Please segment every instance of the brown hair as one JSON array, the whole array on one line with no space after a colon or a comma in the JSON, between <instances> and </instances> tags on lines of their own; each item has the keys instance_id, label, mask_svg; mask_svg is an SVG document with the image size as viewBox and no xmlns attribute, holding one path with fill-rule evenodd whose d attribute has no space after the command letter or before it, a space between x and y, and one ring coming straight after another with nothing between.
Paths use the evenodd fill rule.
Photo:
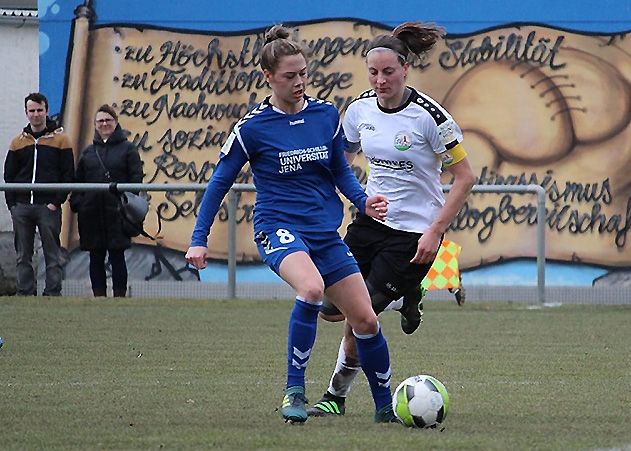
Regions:
<instances>
[{"instance_id":1,"label":"brown hair","mask_svg":"<svg viewBox=\"0 0 631 451\"><path fill-rule=\"evenodd\" d=\"M43 103L45 106L46 111L48 111L48 100L42 93L36 92L28 94L29 95L25 97L24 101L25 111L26 109L27 103L29 100L34 102L37 103Z\"/></svg>"},{"instance_id":2,"label":"brown hair","mask_svg":"<svg viewBox=\"0 0 631 451\"><path fill-rule=\"evenodd\" d=\"M95 114L95 117L98 112L103 112L108 114L113 117L116 122L118 122L118 116L113 107L108 104L102 104L97 110Z\"/></svg>"},{"instance_id":3,"label":"brown hair","mask_svg":"<svg viewBox=\"0 0 631 451\"><path fill-rule=\"evenodd\" d=\"M287 56L301 54L307 59L307 51L305 47L299 43L289 38L289 30L281 25L274 25L265 32L265 36L264 45L262 51L260 64L262 68L273 73L276 69L281 58Z\"/></svg>"},{"instance_id":4,"label":"brown hair","mask_svg":"<svg viewBox=\"0 0 631 451\"><path fill-rule=\"evenodd\" d=\"M444 29L433 24L425 24L418 22L406 22L399 25L393 30L391 34L378 36L373 39L368 47L367 51L380 47L389 48L397 53L405 60L400 62L403 64L409 59L410 52L418 56L428 51L443 37L445 33Z\"/></svg>"}]
</instances>

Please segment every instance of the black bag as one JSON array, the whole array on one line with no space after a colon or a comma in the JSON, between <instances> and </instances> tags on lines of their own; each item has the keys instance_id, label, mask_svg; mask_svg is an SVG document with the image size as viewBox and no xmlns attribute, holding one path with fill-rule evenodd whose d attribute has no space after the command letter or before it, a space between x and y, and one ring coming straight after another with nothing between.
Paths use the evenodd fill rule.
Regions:
<instances>
[{"instance_id":1,"label":"black bag","mask_svg":"<svg viewBox=\"0 0 631 451\"><path fill-rule=\"evenodd\" d=\"M118 204L118 210L122 219L122 230L125 235L131 238L142 235L153 240L157 239L147 233L144 229L143 224L149 209L149 203L145 198L137 194L130 192L119 192L116 182L111 182L108 190L117 198ZM97 149L94 149L100 164L103 168L105 177L107 181L111 181L110 173L108 169L105 165Z\"/></svg>"},{"instance_id":2,"label":"black bag","mask_svg":"<svg viewBox=\"0 0 631 451\"><path fill-rule=\"evenodd\" d=\"M123 233L130 237L141 235L154 239L144 231L143 224L149 209L148 201L143 197L131 192L118 192L114 183L114 187L110 186L110 190L115 189L114 194L118 194L119 205L118 209L123 219Z\"/></svg>"},{"instance_id":3,"label":"black bag","mask_svg":"<svg viewBox=\"0 0 631 451\"><path fill-rule=\"evenodd\" d=\"M148 234L144 229L143 224L149 209L149 203L146 198L132 192L120 192L117 187L117 183L111 183L109 188L112 193L116 195L119 202L118 208L122 219L122 228L124 233L131 238L141 235L154 241L161 238L160 233L162 225L160 218L158 218L158 229L155 236Z\"/></svg>"}]
</instances>

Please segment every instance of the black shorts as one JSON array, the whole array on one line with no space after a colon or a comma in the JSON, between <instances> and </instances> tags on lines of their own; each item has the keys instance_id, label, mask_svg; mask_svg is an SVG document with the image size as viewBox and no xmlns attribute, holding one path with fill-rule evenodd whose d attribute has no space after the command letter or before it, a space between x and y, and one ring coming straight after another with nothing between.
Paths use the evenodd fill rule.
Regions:
<instances>
[{"instance_id":1,"label":"black shorts","mask_svg":"<svg viewBox=\"0 0 631 451\"><path fill-rule=\"evenodd\" d=\"M358 264L363 277L373 289L383 294L392 300L398 299L408 290L419 285L431 267L431 263L422 265L410 263L417 251L418 241L422 234L418 233L395 230L365 215L361 215L349 225L344 240L350 249ZM321 309L323 313L332 314L336 313L337 309L326 301Z\"/></svg>"}]
</instances>

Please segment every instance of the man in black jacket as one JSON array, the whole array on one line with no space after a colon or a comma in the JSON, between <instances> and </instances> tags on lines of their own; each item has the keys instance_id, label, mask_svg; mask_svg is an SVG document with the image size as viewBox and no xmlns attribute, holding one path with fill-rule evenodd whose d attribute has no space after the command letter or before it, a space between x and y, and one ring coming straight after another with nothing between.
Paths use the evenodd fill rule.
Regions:
<instances>
[{"instance_id":1,"label":"man in black jacket","mask_svg":"<svg viewBox=\"0 0 631 451\"><path fill-rule=\"evenodd\" d=\"M15 238L14 242L17 255L17 295L36 295L36 284L32 261L36 226L39 231L46 264L46 281L43 296L57 296L61 294L62 283L61 250L59 237L61 229L61 206L65 201L68 193L59 191L52 192L36 191L5 191L7 205L11 213ZM25 99L25 111L29 123L18 136L12 140L4 167L4 178L6 183L71 183L74 179L74 158L69 139L55 123L48 118L48 102L45 96L40 93L31 93Z\"/></svg>"}]
</instances>

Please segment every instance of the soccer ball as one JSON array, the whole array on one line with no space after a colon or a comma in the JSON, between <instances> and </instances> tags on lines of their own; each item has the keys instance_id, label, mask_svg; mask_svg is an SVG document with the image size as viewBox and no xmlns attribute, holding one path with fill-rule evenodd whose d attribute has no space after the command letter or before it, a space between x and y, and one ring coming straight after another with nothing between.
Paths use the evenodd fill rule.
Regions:
<instances>
[{"instance_id":1,"label":"soccer ball","mask_svg":"<svg viewBox=\"0 0 631 451\"><path fill-rule=\"evenodd\" d=\"M396 389L393 396L393 409L396 416L405 426L416 428L434 428L443 422L448 412L449 400L448 392L443 384L434 377L426 375L420 375L407 378Z\"/></svg>"}]
</instances>

